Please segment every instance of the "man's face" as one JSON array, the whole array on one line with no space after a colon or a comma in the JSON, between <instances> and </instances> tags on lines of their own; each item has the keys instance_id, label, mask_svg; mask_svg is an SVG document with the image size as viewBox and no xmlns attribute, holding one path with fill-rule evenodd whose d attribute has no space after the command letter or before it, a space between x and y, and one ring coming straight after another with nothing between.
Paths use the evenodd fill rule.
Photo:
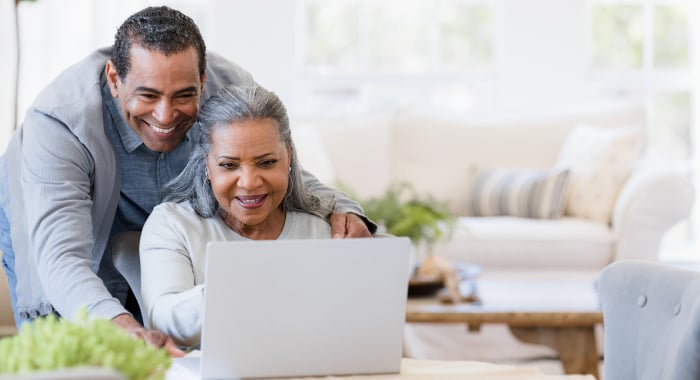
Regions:
<instances>
[{"instance_id":1,"label":"man's face","mask_svg":"<svg viewBox=\"0 0 700 380\"><path fill-rule=\"evenodd\" d=\"M119 100L123 118L149 149L158 152L167 152L176 148L194 122L198 111L205 78L199 74L197 53L194 47L168 56L156 51L151 51L135 44L130 49L130 68L123 82L119 79L115 66L110 59L105 69L112 95Z\"/></svg>"}]
</instances>

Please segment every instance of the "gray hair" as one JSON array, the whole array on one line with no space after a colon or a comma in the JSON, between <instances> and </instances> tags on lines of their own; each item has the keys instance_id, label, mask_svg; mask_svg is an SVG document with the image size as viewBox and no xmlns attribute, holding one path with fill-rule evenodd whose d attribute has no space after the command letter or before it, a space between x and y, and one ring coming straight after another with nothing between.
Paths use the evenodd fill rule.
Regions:
<instances>
[{"instance_id":1,"label":"gray hair","mask_svg":"<svg viewBox=\"0 0 700 380\"><path fill-rule=\"evenodd\" d=\"M194 126L199 129L199 141L190 155L189 161L183 171L167 185L165 201L179 202L189 201L197 214L207 218L215 216L220 208L207 177L206 170L206 159L212 148L211 133L215 127L246 120L271 119L276 122L281 140L291 154L291 160L287 191L281 203L282 210L304 212L324 218L329 217L335 206L335 198L333 193L327 192L312 194L305 183L292 138L287 111L280 99L272 92L260 86L246 87L239 87L231 85L223 88L205 102L200 111Z\"/></svg>"}]
</instances>

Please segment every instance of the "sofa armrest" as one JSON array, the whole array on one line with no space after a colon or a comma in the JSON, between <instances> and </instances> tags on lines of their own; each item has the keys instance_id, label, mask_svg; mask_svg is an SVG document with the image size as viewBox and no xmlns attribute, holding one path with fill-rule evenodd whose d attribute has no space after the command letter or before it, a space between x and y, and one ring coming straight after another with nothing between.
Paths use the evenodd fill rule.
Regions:
<instances>
[{"instance_id":1,"label":"sofa armrest","mask_svg":"<svg viewBox=\"0 0 700 380\"><path fill-rule=\"evenodd\" d=\"M669 228L690 214L694 198L694 191L688 172L681 169L663 168L646 164L640 164L626 182L617 199L612 218L612 228L617 240L617 245L614 260L629 259L656 260L662 238Z\"/></svg>"}]
</instances>

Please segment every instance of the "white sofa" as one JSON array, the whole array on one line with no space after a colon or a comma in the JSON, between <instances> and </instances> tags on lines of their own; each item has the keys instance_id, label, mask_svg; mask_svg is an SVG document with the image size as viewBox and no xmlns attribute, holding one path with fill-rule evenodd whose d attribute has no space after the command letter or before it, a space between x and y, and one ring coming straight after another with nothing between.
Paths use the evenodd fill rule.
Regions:
<instances>
[{"instance_id":1,"label":"white sofa","mask_svg":"<svg viewBox=\"0 0 700 380\"><path fill-rule=\"evenodd\" d=\"M635 160L634 167L611 205L609 220L596 220L564 214L560 219L541 219L504 216L474 217L469 214L469 195L479 168L513 168L550 169L557 165L563 145L575 126L585 124L608 128L621 127L635 128L640 136L645 136L645 114L641 105L620 102L592 105L564 111L483 117L427 116L404 111L389 114L340 118L292 118L292 127L302 165L328 184L340 180L363 199L381 194L393 181L408 181L418 190L447 202L459 219L459 226L450 241L435 248L435 252L457 260L477 263L486 268L523 269L571 269L598 270L617 259L656 259L662 237L675 224L690 213L694 193L688 174L663 165L653 165L646 159Z\"/></svg>"}]
</instances>

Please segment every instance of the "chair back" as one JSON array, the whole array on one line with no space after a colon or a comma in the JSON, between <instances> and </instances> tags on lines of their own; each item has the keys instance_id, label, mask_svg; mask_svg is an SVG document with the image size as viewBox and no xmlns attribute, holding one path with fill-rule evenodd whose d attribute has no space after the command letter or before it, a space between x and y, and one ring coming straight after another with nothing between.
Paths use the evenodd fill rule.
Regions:
<instances>
[{"instance_id":1,"label":"chair back","mask_svg":"<svg viewBox=\"0 0 700 380\"><path fill-rule=\"evenodd\" d=\"M700 379L700 272L682 269L655 262L630 261L617 261L604 269L599 280L600 299L604 316L604 379L619 380L679 380Z\"/></svg>"}]
</instances>

